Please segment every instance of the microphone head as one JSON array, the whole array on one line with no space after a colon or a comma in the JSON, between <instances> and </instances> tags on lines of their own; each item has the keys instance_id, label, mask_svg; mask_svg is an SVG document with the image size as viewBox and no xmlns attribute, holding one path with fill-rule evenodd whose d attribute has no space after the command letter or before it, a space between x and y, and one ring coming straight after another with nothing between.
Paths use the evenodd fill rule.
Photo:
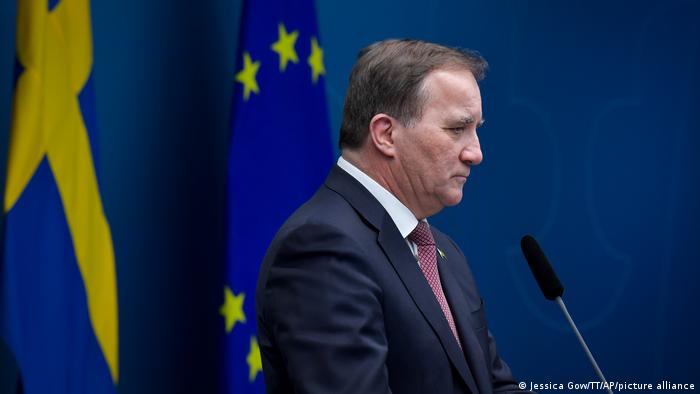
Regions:
<instances>
[{"instance_id":1,"label":"microphone head","mask_svg":"<svg viewBox=\"0 0 700 394\"><path fill-rule=\"evenodd\" d=\"M534 276L538 284L546 299L553 300L563 295L564 288L556 274L552 268L547 258L537 242L531 235L524 235L521 240L521 249Z\"/></svg>"}]
</instances>

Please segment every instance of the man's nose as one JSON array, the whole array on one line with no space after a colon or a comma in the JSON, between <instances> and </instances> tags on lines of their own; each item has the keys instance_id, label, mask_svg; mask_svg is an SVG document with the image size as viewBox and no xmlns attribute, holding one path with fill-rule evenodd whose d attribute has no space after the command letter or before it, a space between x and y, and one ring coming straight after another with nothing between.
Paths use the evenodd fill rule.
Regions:
<instances>
[{"instance_id":1,"label":"man's nose","mask_svg":"<svg viewBox=\"0 0 700 394\"><path fill-rule=\"evenodd\" d=\"M464 147L460 153L460 160L466 164L474 166L479 164L483 161L483 156L478 138L479 137L475 137L474 140Z\"/></svg>"}]
</instances>

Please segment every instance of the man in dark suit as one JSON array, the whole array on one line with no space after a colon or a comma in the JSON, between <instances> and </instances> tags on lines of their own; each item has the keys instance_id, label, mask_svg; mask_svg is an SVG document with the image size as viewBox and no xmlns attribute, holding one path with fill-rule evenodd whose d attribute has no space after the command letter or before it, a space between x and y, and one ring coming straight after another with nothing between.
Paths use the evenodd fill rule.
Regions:
<instances>
[{"instance_id":1,"label":"man in dark suit","mask_svg":"<svg viewBox=\"0 0 700 394\"><path fill-rule=\"evenodd\" d=\"M519 391L508 367L499 356L487 326L482 302L464 255L451 239L429 225L425 219L447 206L459 204L471 168L483 160L476 129L483 123L478 80L482 79L488 64L479 54L412 40L387 40L362 49L350 77L340 141L342 154L323 186L289 218L276 235L262 265L256 295L257 324L266 387L269 393L483 393Z\"/></svg>"}]
</instances>

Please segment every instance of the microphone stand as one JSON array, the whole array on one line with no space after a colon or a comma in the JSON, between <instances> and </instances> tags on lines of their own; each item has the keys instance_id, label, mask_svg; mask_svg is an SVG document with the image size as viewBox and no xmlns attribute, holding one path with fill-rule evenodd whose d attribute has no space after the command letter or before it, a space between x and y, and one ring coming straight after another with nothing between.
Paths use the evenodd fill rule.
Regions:
<instances>
[{"instance_id":1,"label":"microphone stand","mask_svg":"<svg viewBox=\"0 0 700 394\"><path fill-rule=\"evenodd\" d=\"M608 383L588 347L574 322L565 305L561 297L557 296L555 300L560 307L571 327L575 333L588 358L592 365L596 373L602 382L605 386L606 390L609 394L613 394Z\"/></svg>"}]
</instances>

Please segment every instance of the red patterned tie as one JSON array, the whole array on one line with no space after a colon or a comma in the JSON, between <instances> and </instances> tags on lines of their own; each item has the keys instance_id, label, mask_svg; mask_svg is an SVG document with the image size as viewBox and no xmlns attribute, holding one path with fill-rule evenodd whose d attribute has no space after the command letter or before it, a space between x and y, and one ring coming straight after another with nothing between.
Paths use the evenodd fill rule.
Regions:
<instances>
[{"instance_id":1,"label":"red patterned tie","mask_svg":"<svg viewBox=\"0 0 700 394\"><path fill-rule=\"evenodd\" d=\"M451 330L460 348L462 348L450 308L443 291L437 265L436 247L433 236L425 222L419 222L415 229L409 234L408 239L417 245L420 267L436 298L445 316Z\"/></svg>"}]
</instances>

